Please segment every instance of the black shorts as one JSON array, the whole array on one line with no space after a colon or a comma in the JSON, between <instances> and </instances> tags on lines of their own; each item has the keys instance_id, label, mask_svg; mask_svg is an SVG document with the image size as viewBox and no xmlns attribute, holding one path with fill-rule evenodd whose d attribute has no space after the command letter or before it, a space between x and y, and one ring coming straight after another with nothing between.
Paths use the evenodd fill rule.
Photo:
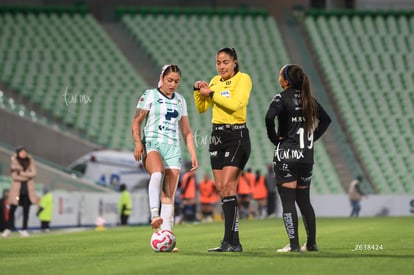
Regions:
<instances>
[{"instance_id":1,"label":"black shorts","mask_svg":"<svg viewBox=\"0 0 414 275\"><path fill-rule=\"evenodd\" d=\"M249 158L251 149L249 132L245 124L235 125L220 125L214 124L213 127L209 148L211 165L212 169L221 169L226 166L234 166L243 170Z\"/></svg>"},{"instance_id":2,"label":"black shorts","mask_svg":"<svg viewBox=\"0 0 414 275\"><path fill-rule=\"evenodd\" d=\"M297 181L297 186L310 186L311 182L313 166L313 163L286 162L274 161L273 166L276 177L276 184L284 184L282 183Z\"/></svg>"}]
</instances>

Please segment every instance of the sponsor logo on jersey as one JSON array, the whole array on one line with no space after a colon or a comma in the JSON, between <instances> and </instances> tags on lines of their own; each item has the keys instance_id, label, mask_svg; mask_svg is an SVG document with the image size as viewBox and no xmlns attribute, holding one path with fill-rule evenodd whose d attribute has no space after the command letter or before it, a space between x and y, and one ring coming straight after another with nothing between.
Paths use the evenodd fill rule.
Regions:
<instances>
[{"instance_id":1,"label":"sponsor logo on jersey","mask_svg":"<svg viewBox=\"0 0 414 275\"><path fill-rule=\"evenodd\" d=\"M231 152L225 152L225 157L229 157L230 153Z\"/></svg>"},{"instance_id":2,"label":"sponsor logo on jersey","mask_svg":"<svg viewBox=\"0 0 414 275\"><path fill-rule=\"evenodd\" d=\"M219 93L221 94L221 95L225 97L230 98L230 91L226 90Z\"/></svg>"},{"instance_id":3,"label":"sponsor logo on jersey","mask_svg":"<svg viewBox=\"0 0 414 275\"><path fill-rule=\"evenodd\" d=\"M305 158L303 149L278 149L275 151L275 155L279 161L286 159L286 160L291 159L297 159L295 160L303 159Z\"/></svg>"},{"instance_id":4,"label":"sponsor logo on jersey","mask_svg":"<svg viewBox=\"0 0 414 275\"><path fill-rule=\"evenodd\" d=\"M301 116L297 117L292 117L291 120L293 122L305 122L305 117Z\"/></svg>"},{"instance_id":5,"label":"sponsor logo on jersey","mask_svg":"<svg viewBox=\"0 0 414 275\"><path fill-rule=\"evenodd\" d=\"M218 153L217 151L212 151L214 152L210 152L210 156L212 157L216 157Z\"/></svg>"}]
</instances>

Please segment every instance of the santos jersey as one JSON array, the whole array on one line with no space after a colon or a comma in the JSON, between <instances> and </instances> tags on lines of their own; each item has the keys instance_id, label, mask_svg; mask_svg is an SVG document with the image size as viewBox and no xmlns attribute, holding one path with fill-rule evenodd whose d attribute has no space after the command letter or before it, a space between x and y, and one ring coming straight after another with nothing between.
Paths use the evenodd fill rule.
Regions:
<instances>
[{"instance_id":1,"label":"santos jersey","mask_svg":"<svg viewBox=\"0 0 414 275\"><path fill-rule=\"evenodd\" d=\"M167 97L157 89L149 89L151 90L146 90L139 100L137 105L137 109L141 109L149 111L144 128L144 136L146 141L156 141L163 144L180 145L180 140L179 121L182 116L188 116L186 102L183 96L175 92L172 98Z\"/></svg>"},{"instance_id":2,"label":"santos jersey","mask_svg":"<svg viewBox=\"0 0 414 275\"><path fill-rule=\"evenodd\" d=\"M307 163L313 163L313 143L320 138L330 124L331 120L329 116L318 102L317 120L318 122L311 135L307 132L305 119L303 112L301 98L301 92L292 88L288 88L273 98L266 116L266 126L269 139L276 145L275 154L276 161L283 161L287 162L291 161ZM278 121L278 129L276 133L275 129L275 124L274 120L277 115Z\"/></svg>"}]
</instances>

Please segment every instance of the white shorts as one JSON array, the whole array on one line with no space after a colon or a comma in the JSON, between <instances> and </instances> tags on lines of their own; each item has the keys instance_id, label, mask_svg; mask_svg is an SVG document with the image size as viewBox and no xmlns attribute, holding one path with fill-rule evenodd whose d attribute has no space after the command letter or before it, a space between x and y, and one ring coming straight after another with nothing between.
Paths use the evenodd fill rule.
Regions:
<instances>
[{"instance_id":1,"label":"white shorts","mask_svg":"<svg viewBox=\"0 0 414 275\"><path fill-rule=\"evenodd\" d=\"M163 161L164 169L177 169L181 170L182 163L182 159L181 150L180 146L175 146L173 145L160 143L152 141L145 141L146 154L152 151L158 151Z\"/></svg>"}]
</instances>

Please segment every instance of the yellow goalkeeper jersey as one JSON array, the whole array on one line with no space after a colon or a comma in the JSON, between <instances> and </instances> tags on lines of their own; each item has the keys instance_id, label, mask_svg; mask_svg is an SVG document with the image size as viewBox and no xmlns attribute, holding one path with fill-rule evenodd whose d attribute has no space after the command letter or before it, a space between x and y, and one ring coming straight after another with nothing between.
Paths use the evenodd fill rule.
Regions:
<instances>
[{"instance_id":1,"label":"yellow goalkeeper jersey","mask_svg":"<svg viewBox=\"0 0 414 275\"><path fill-rule=\"evenodd\" d=\"M246 123L246 113L252 86L252 82L250 77L247 73L238 72L231 78L225 81L221 81L221 76L219 75L212 78L209 84L210 89L215 92L212 98L202 96L197 89L194 93L194 98L196 107L199 113L202 113L206 111L212 106L212 124L239 124Z\"/></svg>"}]
</instances>

